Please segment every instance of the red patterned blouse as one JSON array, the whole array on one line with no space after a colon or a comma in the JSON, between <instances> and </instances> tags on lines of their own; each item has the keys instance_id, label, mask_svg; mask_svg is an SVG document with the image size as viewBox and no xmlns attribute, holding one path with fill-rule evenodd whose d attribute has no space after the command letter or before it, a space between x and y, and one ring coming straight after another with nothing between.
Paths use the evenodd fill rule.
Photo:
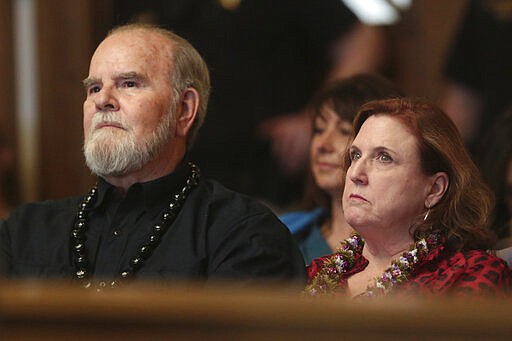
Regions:
<instances>
[{"instance_id":1,"label":"red patterned blouse","mask_svg":"<svg viewBox=\"0 0 512 341\"><path fill-rule=\"evenodd\" d=\"M512 271L503 260L487 252L478 250L461 251L449 254L442 245L434 250L420 263L416 265L407 280L393 288L393 292L399 294L418 294L422 296L435 296L447 294L453 295L468 294L502 296L511 293L512 277ZM364 270L368 264L368 260L359 253L355 257L355 262L353 267L341 275L336 291L337 294L342 294L348 289L347 280L353 275ZM322 268L328 255L314 260L307 268L310 282Z\"/></svg>"}]
</instances>

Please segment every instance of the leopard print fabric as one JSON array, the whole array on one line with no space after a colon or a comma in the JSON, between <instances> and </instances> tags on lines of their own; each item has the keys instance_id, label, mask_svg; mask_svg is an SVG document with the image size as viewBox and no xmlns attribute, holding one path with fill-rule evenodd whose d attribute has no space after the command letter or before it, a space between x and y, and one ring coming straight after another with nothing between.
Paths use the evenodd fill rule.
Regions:
<instances>
[{"instance_id":1,"label":"leopard print fabric","mask_svg":"<svg viewBox=\"0 0 512 341\"><path fill-rule=\"evenodd\" d=\"M432 252L427 259L412 272L408 281L394 288L393 294L400 295L408 295L417 294L421 296L460 295L468 294L473 295L506 296L512 294L512 271L502 259L481 250L473 250L448 253L442 246ZM337 294L342 295L348 289L347 280L354 274L364 270L368 264L368 260L359 254L356 258L356 263L353 268L343 275L338 284ZM325 256L314 260L308 268L308 276L310 280L319 272L323 265Z\"/></svg>"},{"instance_id":2,"label":"leopard print fabric","mask_svg":"<svg viewBox=\"0 0 512 341\"><path fill-rule=\"evenodd\" d=\"M484 251L476 250L460 251L450 255L441 255L435 259L422 265L416 269L409 281L401 287L405 290L409 290L423 294L433 295L450 294L478 294L497 295L510 292L512 283L512 272L503 260Z\"/></svg>"}]
</instances>

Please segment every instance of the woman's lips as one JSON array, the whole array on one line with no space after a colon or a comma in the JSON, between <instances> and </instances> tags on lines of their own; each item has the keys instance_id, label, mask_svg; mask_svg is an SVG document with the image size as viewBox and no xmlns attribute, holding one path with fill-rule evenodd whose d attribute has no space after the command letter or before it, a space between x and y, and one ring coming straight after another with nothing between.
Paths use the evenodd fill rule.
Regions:
<instances>
[{"instance_id":1,"label":"woman's lips","mask_svg":"<svg viewBox=\"0 0 512 341\"><path fill-rule=\"evenodd\" d=\"M325 170L340 169L341 167L337 164L326 162L316 162L317 167L320 169Z\"/></svg>"},{"instance_id":2,"label":"woman's lips","mask_svg":"<svg viewBox=\"0 0 512 341\"><path fill-rule=\"evenodd\" d=\"M361 196L357 194L350 194L349 197L351 200L359 201L363 201L368 202L368 200Z\"/></svg>"}]
</instances>

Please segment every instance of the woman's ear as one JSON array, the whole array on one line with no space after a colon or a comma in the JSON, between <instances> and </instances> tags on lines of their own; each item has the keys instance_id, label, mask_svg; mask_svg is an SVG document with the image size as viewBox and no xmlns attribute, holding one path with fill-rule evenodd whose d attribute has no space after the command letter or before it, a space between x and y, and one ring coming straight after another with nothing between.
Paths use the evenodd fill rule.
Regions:
<instances>
[{"instance_id":1,"label":"woman's ear","mask_svg":"<svg viewBox=\"0 0 512 341\"><path fill-rule=\"evenodd\" d=\"M186 88L181 95L176 114L176 136L186 137L192 126L195 120L197 113L199 105L199 95L196 89L192 88Z\"/></svg>"},{"instance_id":2,"label":"woman's ear","mask_svg":"<svg viewBox=\"0 0 512 341\"><path fill-rule=\"evenodd\" d=\"M442 198L448 188L449 182L449 178L446 172L438 172L431 177L430 189L425 200L425 207L432 207L436 205Z\"/></svg>"}]
</instances>

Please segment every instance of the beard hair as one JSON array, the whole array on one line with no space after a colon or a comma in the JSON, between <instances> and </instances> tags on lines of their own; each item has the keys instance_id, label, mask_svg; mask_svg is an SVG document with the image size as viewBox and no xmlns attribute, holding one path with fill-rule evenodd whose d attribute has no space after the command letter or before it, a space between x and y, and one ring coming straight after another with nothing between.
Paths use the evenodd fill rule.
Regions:
<instances>
[{"instance_id":1,"label":"beard hair","mask_svg":"<svg viewBox=\"0 0 512 341\"><path fill-rule=\"evenodd\" d=\"M87 165L91 172L99 176L122 176L134 171L140 170L149 162L156 158L174 135L174 123L175 111L171 108L167 114L163 116L154 132L140 141L136 139L132 128L113 112L100 112L96 113L92 121L91 130L86 137L84 143L84 154ZM112 128L94 130L94 127L103 122L107 123L112 122L121 125L122 129Z\"/></svg>"}]
</instances>

